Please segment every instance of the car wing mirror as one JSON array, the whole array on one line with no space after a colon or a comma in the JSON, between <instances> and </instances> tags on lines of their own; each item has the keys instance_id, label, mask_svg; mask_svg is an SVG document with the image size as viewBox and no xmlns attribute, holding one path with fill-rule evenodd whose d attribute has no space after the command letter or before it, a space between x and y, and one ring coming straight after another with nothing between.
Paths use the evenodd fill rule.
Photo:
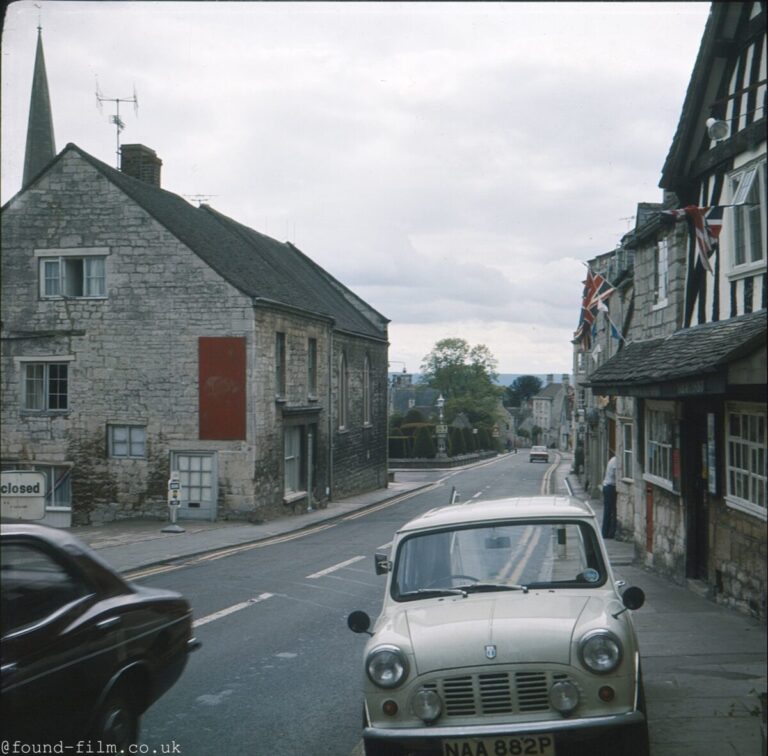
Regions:
<instances>
[{"instance_id":1,"label":"car wing mirror","mask_svg":"<svg viewBox=\"0 0 768 756\"><path fill-rule=\"evenodd\" d=\"M371 622L370 617L365 612L357 610L351 613L348 617L347 622L349 629L356 633L366 633L369 635L374 636L369 630Z\"/></svg>"},{"instance_id":2,"label":"car wing mirror","mask_svg":"<svg viewBox=\"0 0 768 756\"><path fill-rule=\"evenodd\" d=\"M375 553L375 571L377 575L388 574L392 568L392 563L389 559L387 554L379 553Z\"/></svg>"},{"instance_id":3,"label":"car wing mirror","mask_svg":"<svg viewBox=\"0 0 768 756\"><path fill-rule=\"evenodd\" d=\"M645 592L640 588L635 586L631 586L624 591L622 595L622 602L626 608L612 615L615 619L627 610L636 610L642 607L645 602Z\"/></svg>"}]
</instances>

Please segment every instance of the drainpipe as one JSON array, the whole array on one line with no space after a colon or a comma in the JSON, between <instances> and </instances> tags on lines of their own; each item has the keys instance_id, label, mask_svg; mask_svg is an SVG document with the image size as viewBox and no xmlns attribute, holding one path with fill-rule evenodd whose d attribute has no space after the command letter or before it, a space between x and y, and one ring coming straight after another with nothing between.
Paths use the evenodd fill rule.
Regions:
<instances>
[{"instance_id":1,"label":"drainpipe","mask_svg":"<svg viewBox=\"0 0 768 756\"><path fill-rule=\"evenodd\" d=\"M335 436L333 430L333 413L334 409L332 401L333 394L332 390L333 380L333 357L334 349L333 328L332 324L328 324L328 400L327 404L328 410L328 463L326 493L329 500L333 491L334 477L334 454Z\"/></svg>"}]
</instances>

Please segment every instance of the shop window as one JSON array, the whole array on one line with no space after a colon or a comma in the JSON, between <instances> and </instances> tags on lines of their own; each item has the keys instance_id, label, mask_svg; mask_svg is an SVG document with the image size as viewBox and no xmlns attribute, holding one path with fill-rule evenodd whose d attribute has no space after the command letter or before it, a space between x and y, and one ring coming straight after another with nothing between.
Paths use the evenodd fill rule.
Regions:
<instances>
[{"instance_id":1,"label":"shop window","mask_svg":"<svg viewBox=\"0 0 768 756\"><path fill-rule=\"evenodd\" d=\"M766 409L747 405L730 405L727 412L726 437L727 503L734 507L766 519L766 448L768 444L766 433Z\"/></svg>"}]
</instances>

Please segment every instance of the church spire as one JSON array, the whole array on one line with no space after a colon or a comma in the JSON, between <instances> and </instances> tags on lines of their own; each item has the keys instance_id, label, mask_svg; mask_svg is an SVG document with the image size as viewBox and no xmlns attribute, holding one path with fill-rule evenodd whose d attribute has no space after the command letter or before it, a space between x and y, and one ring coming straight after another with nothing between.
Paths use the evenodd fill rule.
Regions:
<instances>
[{"instance_id":1,"label":"church spire","mask_svg":"<svg viewBox=\"0 0 768 756\"><path fill-rule=\"evenodd\" d=\"M44 58L41 33L42 29L38 25L38 35L30 104L23 177L23 186L26 187L29 183L55 156L55 149L52 116Z\"/></svg>"}]
</instances>

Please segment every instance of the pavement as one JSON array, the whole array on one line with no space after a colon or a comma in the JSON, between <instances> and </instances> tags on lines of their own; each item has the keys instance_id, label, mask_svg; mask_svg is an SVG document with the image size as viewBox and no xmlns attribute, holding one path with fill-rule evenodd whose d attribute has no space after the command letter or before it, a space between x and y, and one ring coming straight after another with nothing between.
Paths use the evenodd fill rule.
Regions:
<instances>
[{"instance_id":1,"label":"pavement","mask_svg":"<svg viewBox=\"0 0 768 756\"><path fill-rule=\"evenodd\" d=\"M632 614L640 640L653 756L765 756L765 693L767 689L768 645L765 625L747 616L724 607L649 570L635 560L634 544L611 539L605 542L616 577L645 590L646 605ZM329 503L326 508L293 514L267 523L180 521L183 533L162 532L168 522L131 520L71 529L73 533L97 551L114 568L133 577L167 563L215 551L285 536L415 493L440 479L447 471L408 471L395 471L395 480L385 489ZM601 520L603 503L586 495L577 477L571 474L572 454L559 454L548 472L552 493L569 494L588 501Z\"/></svg>"}]
</instances>

